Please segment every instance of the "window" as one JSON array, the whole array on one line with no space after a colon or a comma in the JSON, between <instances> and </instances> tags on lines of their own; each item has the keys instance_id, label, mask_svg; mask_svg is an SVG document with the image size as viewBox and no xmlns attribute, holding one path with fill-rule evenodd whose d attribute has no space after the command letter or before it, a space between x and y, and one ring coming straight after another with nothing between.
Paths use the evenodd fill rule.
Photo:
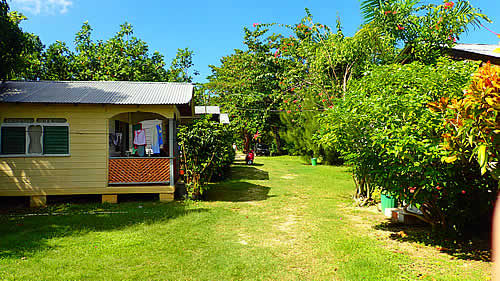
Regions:
<instances>
[{"instance_id":1,"label":"window","mask_svg":"<svg viewBox=\"0 0 500 281\"><path fill-rule=\"evenodd\" d=\"M11 156L58 156L69 155L69 127L67 123L60 123L63 119L51 119L45 118L43 123L30 123L8 122L1 125L0 135L0 155ZM56 122L52 121L44 121L47 120L57 120Z\"/></svg>"}]
</instances>

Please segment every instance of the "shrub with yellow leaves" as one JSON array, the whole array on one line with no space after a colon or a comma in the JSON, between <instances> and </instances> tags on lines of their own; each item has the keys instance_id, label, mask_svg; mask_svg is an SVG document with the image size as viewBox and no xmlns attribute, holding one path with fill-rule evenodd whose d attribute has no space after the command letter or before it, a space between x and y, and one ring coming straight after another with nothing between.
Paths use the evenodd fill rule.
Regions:
<instances>
[{"instance_id":1,"label":"shrub with yellow leaves","mask_svg":"<svg viewBox=\"0 0 500 281\"><path fill-rule=\"evenodd\" d=\"M443 157L443 161L451 163L459 159L465 159L469 160L476 159L481 168L481 173L484 174L488 171L497 180L500 178L498 166L500 143L500 117L499 113L500 107L500 66L486 63L475 72L470 86L464 92L464 96L460 99L450 99L442 98L437 102L427 104L431 110L435 112L442 112L445 116L443 125L449 130L441 136L444 138L442 146L444 150L449 151L448 155Z\"/></svg>"}]
</instances>

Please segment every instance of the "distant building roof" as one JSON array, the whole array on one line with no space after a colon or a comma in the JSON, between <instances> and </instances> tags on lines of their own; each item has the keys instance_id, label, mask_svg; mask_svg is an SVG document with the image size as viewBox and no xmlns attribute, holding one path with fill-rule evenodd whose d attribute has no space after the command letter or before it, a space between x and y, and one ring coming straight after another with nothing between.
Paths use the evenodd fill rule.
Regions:
<instances>
[{"instance_id":1,"label":"distant building roof","mask_svg":"<svg viewBox=\"0 0 500 281\"><path fill-rule=\"evenodd\" d=\"M458 59L462 59L479 60L485 62L489 61L494 64L500 65L500 52L495 50L500 49L500 45L478 44L457 44L448 51L451 57Z\"/></svg>"},{"instance_id":2,"label":"distant building roof","mask_svg":"<svg viewBox=\"0 0 500 281\"><path fill-rule=\"evenodd\" d=\"M0 85L0 102L14 103L67 103L90 104L136 104L141 105L164 104L188 104L191 100L193 95L194 85L187 83L152 82L112 81L34 81L30 82L22 81L8 81Z\"/></svg>"},{"instance_id":3,"label":"distant building roof","mask_svg":"<svg viewBox=\"0 0 500 281\"><path fill-rule=\"evenodd\" d=\"M223 124L230 124L230 122L228 114L223 113L221 114L220 115L220 123Z\"/></svg>"},{"instance_id":4,"label":"distant building roof","mask_svg":"<svg viewBox=\"0 0 500 281\"><path fill-rule=\"evenodd\" d=\"M195 115L212 115L211 119L214 121L217 121L217 114L218 116L219 122L223 124L230 124L230 122L228 114L220 112L220 107L218 106L195 106Z\"/></svg>"},{"instance_id":5,"label":"distant building roof","mask_svg":"<svg viewBox=\"0 0 500 281\"><path fill-rule=\"evenodd\" d=\"M195 106L195 114L220 114L220 107L218 106Z\"/></svg>"}]
</instances>

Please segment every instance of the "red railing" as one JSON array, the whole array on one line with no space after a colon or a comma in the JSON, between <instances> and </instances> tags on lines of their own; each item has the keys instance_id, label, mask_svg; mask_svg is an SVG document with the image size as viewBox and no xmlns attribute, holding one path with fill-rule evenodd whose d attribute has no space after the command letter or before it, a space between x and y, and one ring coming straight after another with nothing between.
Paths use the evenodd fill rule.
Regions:
<instances>
[{"instance_id":1,"label":"red railing","mask_svg":"<svg viewBox=\"0 0 500 281\"><path fill-rule=\"evenodd\" d=\"M170 184L170 161L173 159L166 157L134 157L130 158L109 158L109 169L108 180L109 184Z\"/></svg>"}]
</instances>

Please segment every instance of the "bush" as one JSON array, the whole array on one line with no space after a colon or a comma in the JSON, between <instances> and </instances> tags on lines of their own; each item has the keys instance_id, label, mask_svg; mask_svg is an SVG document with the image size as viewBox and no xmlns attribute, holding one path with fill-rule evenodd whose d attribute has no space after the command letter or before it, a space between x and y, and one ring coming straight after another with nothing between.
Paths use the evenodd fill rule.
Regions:
<instances>
[{"instance_id":1,"label":"bush","mask_svg":"<svg viewBox=\"0 0 500 281\"><path fill-rule=\"evenodd\" d=\"M474 75L472 83L459 99L450 99L443 97L437 102L428 103L429 108L443 117L443 125L447 131L443 134L443 148L451 153L444 158L447 162L452 162L460 160L476 159L481 169L482 175L488 171L497 181L500 177L500 169L498 168L500 145L500 66L495 66L488 63L480 68Z\"/></svg>"},{"instance_id":2,"label":"bush","mask_svg":"<svg viewBox=\"0 0 500 281\"><path fill-rule=\"evenodd\" d=\"M185 172L185 180L188 196L193 199L201 199L202 194L208 189L207 183L213 179L223 179L235 157L235 153L232 147L233 141L233 133L229 127L214 121L210 121L208 117L204 117L200 119L196 119L190 124L180 127L178 135L182 153L181 166Z\"/></svg>"},{"instance_id":3,"label":"bush","mask_svg":"<svg viewBox=\"0 0 500 281\"><path fill-rule=\"evenodd\" d=\"M406 207L413 205L419 208L422 213L421 219L431 224L450 228L460 233L464 231L480 217L489 217L499 184L489 176L481 176L479 169L464 162L446 163L441 160L446 153L441 146L441 135L446 131L442 124L443 117L432 112L427 108L427 104L442 97L453 99L461 96L462 91L470 81L471 74L477 69L477 64L465 62L456 62L442 59L435 65L424 65L417 62L405 65L392 65L376 67L364 77L352 83L349 91L343 100L338 100L333 109L323 115L321 119L321 129L316 138L318 143L331 146L339 151L347 162L352 165L357 188L357 196L364 201L369 200L374 188L380 188L405 203Z\"/></svg>"}]
</instances>

